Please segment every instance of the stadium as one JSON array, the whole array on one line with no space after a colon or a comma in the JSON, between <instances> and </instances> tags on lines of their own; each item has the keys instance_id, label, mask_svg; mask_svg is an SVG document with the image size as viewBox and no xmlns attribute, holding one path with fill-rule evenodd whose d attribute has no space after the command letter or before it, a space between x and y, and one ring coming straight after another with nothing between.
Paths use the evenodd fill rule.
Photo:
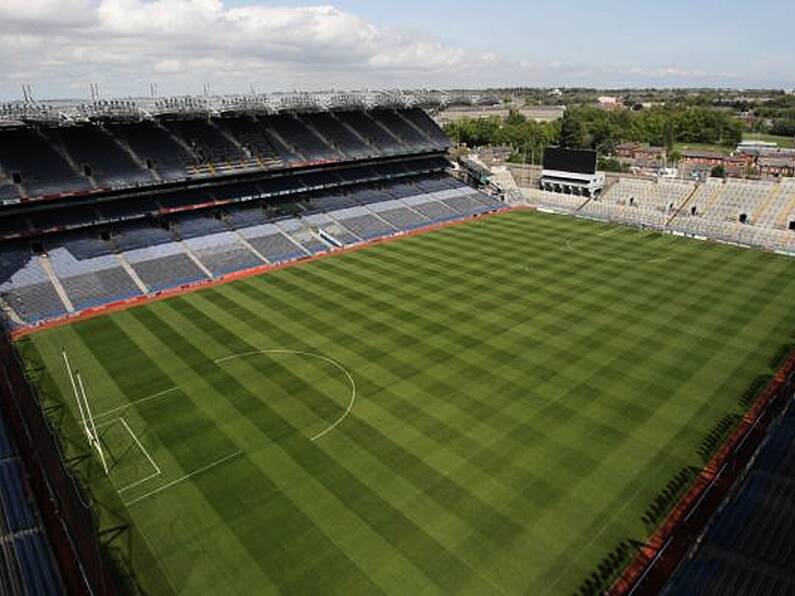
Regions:
<instances>
[{"instance_id":1,"label":"stadium","mask_svg":"<svg viewBox=\"0 0 795 596\"><path fill-rule=\"evenodd\" d=\"M451 158L451 142L431 116L444 106L477 104L483 97L422 91L287 94L66 103L12 103L0 107L0 299L5 329L2 344L2 560L0 581L11 594L432 594L779 594L795 592L792 507L795 418L789 407L795 387L795 185L790 181L653 181L624 177L606 184L592 153L552 149L538 187L523 189L478 174L476 166Z\"/></svg>"}]
</instances>

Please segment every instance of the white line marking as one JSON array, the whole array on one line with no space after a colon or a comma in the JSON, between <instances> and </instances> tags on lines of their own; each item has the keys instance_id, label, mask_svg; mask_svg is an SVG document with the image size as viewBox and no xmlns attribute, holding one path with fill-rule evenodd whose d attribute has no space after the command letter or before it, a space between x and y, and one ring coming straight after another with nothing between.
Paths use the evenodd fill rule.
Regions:
<instances>
[{"instance_id":1,"label":"white line marking","mask_svg":"<svg viewBox=\"0 0 795 596\"><path fill-rule=\"evenodd\" d=\"M330 364L342 372L347 378L351 387L351 396L348 404L345 410L342 414L332 425L310 438L311 442L317 440L336 428L350 413L353 407L356 397L357 391L355 382L349 371L340 363L333 359L317 353L285 349L261 349L227 356L213 361L219 365L231 360L261 354L288 354L299 355L316 358L324 361Z\"/></svg>"},{"instance_id":2,"label":"white line marking","mask_svg":"<svg viewBox=\"0 0 795 596\"><path fill-rule=\"evenodd\" d=\"M121 488L117 489L117 493L121 495L122 493L161 475L161 471L157 471L139 480L132 483Z\"/></svg>"},{"instance_id":3,"label":"white line marking","mask_svg":"<svg viewBox=\"0 0 795 596\"><path fill-rule=\"evenodd\" d=\"M95 416L94 420L122 411L139 404L156 399L171 392L178 390L180 388L175 386L155 394L130 402L126 404L109 410Z\"/></svg>"},{"instance_id":4,"label":"white line marking","mask_svg":"<svg viewBox=\"0 0 795 596\"><path fill-rule=\"evenodd\" d=\"M158 488L124 503L127 508L149 497L159 493L175 485L191 478L242 454L242 451L236 451L194 471L168 483Z\"/></svg>"},{"instance_id":5,"label":"white line marking","mask_svg":"<svg viewBox=\"0 0 795 596\"><path fill-rule=\"evenodd\" d=\"M122 424L133 438L134 441L155 470L154 474L150 476L119 489L116 491L120 494L144 482L161 474L161 470L129 426L124 418L119 418Z\"/></svg>"},{"instance_id":6,"label":"white line marking","mask_svg":"<svg viewBox=\"0 0 795 596\"><path fill-rule=\"evenodd\" d=\"M116 490L119 494L163 474L160 468L149 454L147 450L145 449L127 423L125 419L121 417L118 417L100 424L98 428L105 428L120 421L126 429L154 469L155 472L144 478L134 482L131 484L118 489Z\"/></svg>"}]
</instances>

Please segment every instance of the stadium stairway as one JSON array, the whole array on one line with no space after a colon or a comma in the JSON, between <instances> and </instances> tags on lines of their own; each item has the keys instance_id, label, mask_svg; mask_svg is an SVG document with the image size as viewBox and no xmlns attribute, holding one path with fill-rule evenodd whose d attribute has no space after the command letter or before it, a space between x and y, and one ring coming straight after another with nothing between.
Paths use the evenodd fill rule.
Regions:
<instances>
[{"instance_id":1,"label":"stadium stairway","mask_svg":"<svg viewBox=\"0 0 795 596\"><path fill-rule=\"evenodd\" d=\"M116 253L115 256L120 265L126 272L141 292L144 295L151 293L149 289L143 282L121 253Z\"/></svg>"},{"instance_id":2,"label":"stadium stairway","mask_svg":"<svg viewBox=\"0 0 795 596\"><path fill-rule=\"evenodd\" d=\"M330 116L341 126L357 139L364 145L368 147L372 150L371 156L376 157L381 154L375 145L374 145L347 122L337 116L334 112L330 112Z\"/></svg>"},{"instance_id":3,"label":"stadium stairway","mask_svg":"<svg viewBox=\"0 0 795 596\"><path fill-rule=\"evenodd\" d=\"M324 144L341 159L344 157L342 152L339 147L319 131L312 123L310 117L302 117L296 113L295 118L301 123Z\"/></svg>"},{"instance_id":4,"label":"stadium stairway","mask_svg":"<svg viewBox=\"0 0 795 596\"><path fill-rule=\"evenodd\" d=\"M46 274L55 291L68 312L74 312L75 309L59 278L58 278L53 269L48 257L45 255L39 255L38 257L40 265Z\"/></svg>"}]
</instances>

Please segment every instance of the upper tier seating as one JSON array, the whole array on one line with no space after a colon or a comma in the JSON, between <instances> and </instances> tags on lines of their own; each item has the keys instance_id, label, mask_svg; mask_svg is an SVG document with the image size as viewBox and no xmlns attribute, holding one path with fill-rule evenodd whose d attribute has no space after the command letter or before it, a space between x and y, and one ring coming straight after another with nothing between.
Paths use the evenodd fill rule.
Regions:
<instances>
[{"instance_id":1,"label":"upper tier seating","mask_svg":"<svg viewBox=\"0 0 795 596\"><path fill-rule=\"evenodd\" d=\"M150 172L138 165L129 154L121 148L111 135L99 126L87 125L51 129L50 134L58 138L77 166L84 169L84 173L91 176L100 187L119 188L144 184L151 184L156 181Z\"/></svg>"},{"instance_id":2,"label":"upper tier seating","mask_svg":"<svg viewBox=\"0 0 795 596\"><path fill-rule=\"evenodd\" d=\"M8 176L19 175L21 184L27 196L35 196L92 191L92 185L86 177L74 170L61 153L56 150L56 145L50 140L37 134L33 129L3 130L0 139L0 167Z\"/></svg>"},{"instance_id":3,"label":"upper tier seating","mask_svg":"<svg viewBox=\"0 0 795 596\"><path fill-rule=\"evenodd\" d=\"M423 109L415 108L400 111L402 116L414 124L418 128L424 132L427 137L434 141L437 148L444 149L450 147L450 140Z\"/></svg>"},{"instance_id":4,"label":"upper tier seating","mask_svg":"<svg viewBox=\"0 0 795 596\"><path fill-rule=\"evenodd\" d=\"M304 114L301 119L310 124L328 140L335 143L335 148L348 159L359 159L376 157L381 156L379 152L365 142L331 113Z\"/></svg>"},{"instance_id":5,"label":"upper tier seating","mask_svg":"<svg viewBox=\"0 0 795 596\"><path fill-rule=\"evenodd\" d=\"M163 123L177 136L184 140L191 149L195 157L191 162L195 165L210 164L219 167L234 166L248 161L248 157L237 144L233 142L217 127L209 119L200 119L192 118L190 119L168 121Z\"/></svg>"},{"instance_id":6,"label":"upper tier seating","mask_svg":"<svg viewBox=\"0 0 795 596\"><path fill-rule=\"evenodd\" d=\"M22 197L39 198L43 196L81 192L103 192L195 179L216 178L220 176L317 164L347 162L443 151L450 145L446 136L420 109L353 111L264 115L204 117L197 115L178 118L172 115L145 121L96 123L57 127L0 129L0 203L18 202ZM373 164L374 176L388 176L392 173L405 174L410 164Z\"/></svg>"},{"instance_id":7,"label":"upper tier seating","mask_svg":"<svg viewBox=\"0 0 795 596\"><path fill-rule=\"evenodd\" d=\"M410 153L412 149L404 144L389 131L379 124L365 112L341 112L337 114L338 119L350 126L357 134L379 150L384 156L391 156L403 153Z\"/></svg>"},{"instance_id":8,"label":"upper tier seating","mask_svg":"<svg viewBox=\"0 0 795 596\"><path fill-rule=\"evenodd\" d=\"M252 158L258 159L263 167L270 168L282 167L283 163L271 141L265 133L256 118L236 117L226 117L219 121L219 125L227 129L243 148L247 150Z\"/></svg>"},{"instance_id":9,"label":"upper tier seating","mask_svg":"<svg viewBox=\"0 0 795 596\"><path fill-rule=\"evenodd\" d=\"M377 110L372 112L373 118L390 131L392 135L399 139L414 151L429 151L438 149L437 144L417 129L409 122L404 119L398 112L391 110Z\"/></svg>"},{"instance_id":10,"label":"upper tier seating","mask_svg":"<svg viewBox=\"0 0 795 596\"><path fill-rule=\"evenodd\" d=\"M130 146L130 147L150 169L154 169L163 180L184 180L187 175L185 164L191 162L194 158L174 138L171 133L153 122L142 122L133 124L112 124L106 127Z\"/></svg>"},{"instance_id":11,"label":"upper tier seating","mask_svg":"<svg viewBox=\"0 0 795 596\"><path fill-rule=\"evenodd\" d=\"M340 161L341 157L336 151L308 127L306 123L295 116L290 114L280 114L268 117L268 124L281 138L290 143L289 148L301 155L310 162L321 161Z\"/></svg>"}]
</instances>

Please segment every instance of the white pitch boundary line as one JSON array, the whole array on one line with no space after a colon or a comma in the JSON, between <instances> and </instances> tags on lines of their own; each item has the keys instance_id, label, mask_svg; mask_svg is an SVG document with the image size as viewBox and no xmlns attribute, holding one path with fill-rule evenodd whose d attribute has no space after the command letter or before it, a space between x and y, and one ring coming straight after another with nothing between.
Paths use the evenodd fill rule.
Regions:
<instances>
[{"instance_id":1,"label":"white pitch boundary line","mask_svg":"<svg viewBox=\"0 0 795 596\"><path fill-rule=\"evenodd\" d=\"M119 494L137 486L145 481L160 475L162 473L160 468L129 426L125 419L122 416L119 420L133 438L134 441L155 470L155 474L151 475L144 479L135 482L118 490Z\"/></svg>"},{"instance_id":2,"label":"white pitch boundary line","mask_svg":"<svg viewBox=\"0 0 795 596\"><path fill-rule=\"evenodd\" d=\"M351 388L351 396L348 404L345 410L339 418L330 426L310 438L311 441L315 441L335 429L351 412L356 399L357 391L356 385L354 380L347 368L337 361L321 354L296 350L282 349L260 349L228 356L214 360L215 364L219 365L231 360L261 354L288 354L299 355L316 358L324 361L330 364L339 370L346 376Z\"/></svg>"},{"instance_id":3,"label":"white pitch boundary line","mask_svg":"<svg viewBox=\"0 0 795 596\"><path fill-rule=\"evenodd\" d=\"M127 431L132 437L137 446L143 453L155 471L155 472L141 479L116 490L120 494L137 486L162 474L162 470L143 446L124 418L122 417L118 417L111 420L100 423L98 427L101 428L106 428L120 421Z\"/></svg>"},{"instance_id":4,"label":"white pitch boundary line","mask_svg":"<svg viewBox=\"0 0 795 596\"><path fill-rule=\"evenodd\" d=\"M242 455L243 451L236 451L181 477L170 482L160 487L124 503L127 508L149 497L157 494L197 475L209 470L230 460L237 456Z\"/></svg>"},{"instance_id":5,"label":"white pitch boundary line","mask_svg":"<svg viewBox=\"0 0 795 596\"><path fill-rule=\"evenodd\" d=\"M179 387L175 386L158 393L145 397L111 409L95 416L94 415L94 420L106 417L110 415L130 408L145 402L153 400L179 389Z\"/></svg>"}]
</instances>

